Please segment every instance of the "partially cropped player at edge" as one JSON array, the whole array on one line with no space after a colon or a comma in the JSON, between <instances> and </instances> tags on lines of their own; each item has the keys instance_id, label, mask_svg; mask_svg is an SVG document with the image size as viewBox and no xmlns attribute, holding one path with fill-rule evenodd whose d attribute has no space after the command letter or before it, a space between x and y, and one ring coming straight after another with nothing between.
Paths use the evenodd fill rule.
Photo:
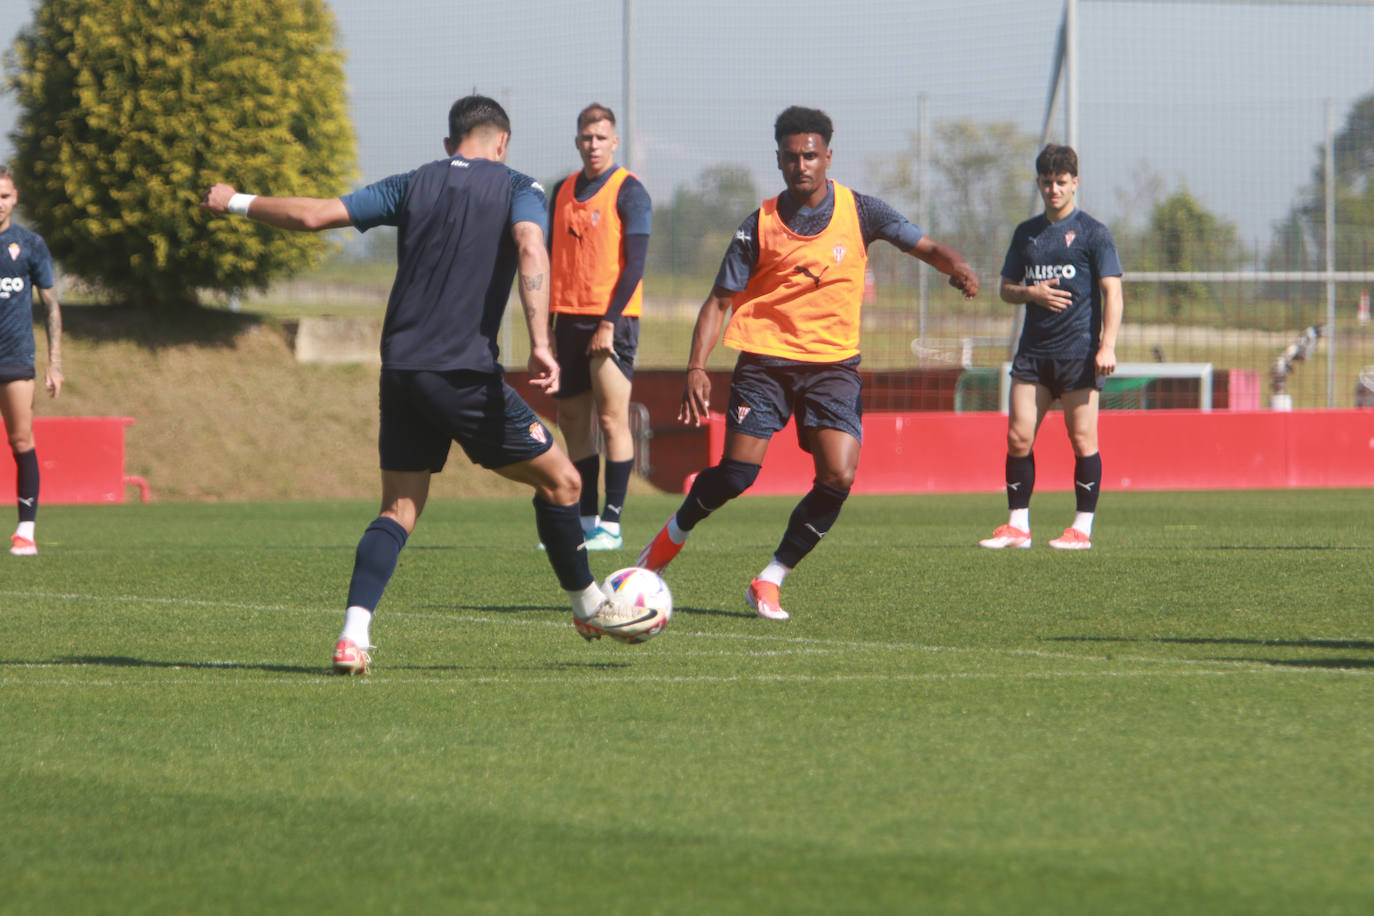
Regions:
<instances>
[{"instance_id":1,"label":"partially cropped player at edge","mask_svg":"<svg viewBox=\"0 0 1374 916\"><path fill-rule=\"evenodd\" d=\"M529 407L503 379L496 339L515 273L531 341L529 368L535 387L556 392L560 373L548 343L548 256L545 241L547 206L543 190L532 179L504 165L511 129L506 112L492 99L470 95L452 105L444 147L449 157L385 179L340 198L267 197L237 193L233 187L218 183L205 194L202 205L213 212L239 214L283 229L309 231L355 226L361 231L380 225L399 226L398 265L382 329L379 450L382 473L382 510L358 543L344 627L332 663L340 673L366 673L370 667L370 622L424 506L432 474L442 470L454 440L474 462L533 488L536 526L558 580L570 597L576 629L589 640L606 634L625 641L641 634L640 621L607 602L589 570L579 518L580 483L576 470Z\"/></svg>"},{"instance_id":2,"label":"partially cropped player at edge","mask_svg":"<svg viewBox=\"0 0 1374 916\"><path fill-rule=\"evenodd\" d=\"M746 602L764 619L785 620L789 616L780 603L780 588L786 576L819 542L835 522L855 480L862 438L859 363L860 316L869 245L879 238L947 273L950 284L971 298L978 292L978 278L958 250L934 241L881 200L857 193L830 179L832 121L823 111L793 106L781 112L774 125L777 161L787 189L744 220L728 248L712 290L700 310L693 337L679 419L700 426L708 417L712 384L704 366L729 315L723 343L741 352L733 374L726 414L726 438L721 462L699 473L682 505L639 556L638 564L659 572L672 561L698 523L751 486L759 472L771 437L794 415L801 446L812 454L816 474L813 487L794 509L772 559L746 589Z\"/></svg>"}]
</instances>

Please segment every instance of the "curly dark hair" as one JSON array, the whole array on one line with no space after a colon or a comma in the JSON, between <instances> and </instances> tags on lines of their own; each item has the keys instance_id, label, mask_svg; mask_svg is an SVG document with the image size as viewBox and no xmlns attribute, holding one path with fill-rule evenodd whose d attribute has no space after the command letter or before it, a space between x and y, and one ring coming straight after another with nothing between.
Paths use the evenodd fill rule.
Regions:
<instances>
[{"instance_id":1,"label":"curly dark hair","mask_svg":"<svg viewBox=\"0 0 1374 916\"><path fill-rule=\"evenodd\" d=\"M1078 177L1078 156L1072 147L1064 145L1049 144L1038 155L1035 162L1037 175L1056 175L1066 173L1073 177Z\"/></svg>"},{"instance_id":2,"label":"curly dark hair","mask_svg":"<svg viewBox=\"0 0 1374 916\"><path fill-rule=\"evenodd\" d=\"M814 133L820 135L827 147L833 134L833 124L829 116L821 110L791 105L778 115L774 125L775 141L780 144L785 136Z\"/></svg>"}]
</instances>

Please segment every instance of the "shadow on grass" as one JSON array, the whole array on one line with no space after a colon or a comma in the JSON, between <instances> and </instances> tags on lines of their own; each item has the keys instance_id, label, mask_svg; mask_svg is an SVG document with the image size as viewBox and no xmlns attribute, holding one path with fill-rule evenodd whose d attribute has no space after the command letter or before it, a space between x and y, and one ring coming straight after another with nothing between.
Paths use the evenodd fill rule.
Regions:
<instances>
[{"instance_id":1,"label":"shadow on grass","mask_svg":"<svg viewBox=\"0 0 1374 916\"><path fill-rule=\"evenodd\" d=\"M153 660L124 656L90 656L70 656L44 660L18 660L0 661L0 665L27 666L52 666L177 669L206 670L255 670L273 673L289 673L318 674L328 666L311 666L259 664L231 662L195 661L173 661Z\"/></svg>"},{"instance_id":2,"label":"shadow on grass","mask_svg":"<svg viewBox=\"0 0 1374 916\"><path fill-rule=\"evenodd\" d=\"M63 329L64 336L93 343L127 342L154 351L167 347L191 344L216 347L231 347L239 336L250 328L265 323L275 323L256 315L190 306L157 310L121 305L63 305L67 314Z\"/></svg>"},{"instance_id":3,"label":"shadow on grass","mask_svg":"<svg viewBox=\"0 0 1374 916\"><path fill-rule=\"evenodd\" d=\"M1265 639L1230 637L1168 637L1140 638L1085 636L1049 637L1047 641L1056 642L1179 645L1213 646L1226 645L1281 648L1320 649L1374 652L1374 641L1333 639ZM1366 658L1356 657L1297 659L1233 657L1207 657L1206 661L1253 663L1296 668L1331 669L1359 669L1374 668L1374 656Z\"/></svg>"}]
</instances>

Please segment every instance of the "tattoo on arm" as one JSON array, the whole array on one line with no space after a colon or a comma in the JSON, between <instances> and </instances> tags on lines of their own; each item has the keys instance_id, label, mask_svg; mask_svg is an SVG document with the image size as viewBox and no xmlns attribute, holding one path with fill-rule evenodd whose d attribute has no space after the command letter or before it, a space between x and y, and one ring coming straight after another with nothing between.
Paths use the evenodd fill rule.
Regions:
<instances>
[{"instance_id":1,"label":"tattoo on arm","mask_svg":"<svg viewBox=\"0 0 1374 916\"><path fill-rule=\"evenodd\" d=\"M539 290L543 287L544 278L544 274L536 274L531 276L521 276L521 287L528 290Z\"/></svg>"}]
</instances>

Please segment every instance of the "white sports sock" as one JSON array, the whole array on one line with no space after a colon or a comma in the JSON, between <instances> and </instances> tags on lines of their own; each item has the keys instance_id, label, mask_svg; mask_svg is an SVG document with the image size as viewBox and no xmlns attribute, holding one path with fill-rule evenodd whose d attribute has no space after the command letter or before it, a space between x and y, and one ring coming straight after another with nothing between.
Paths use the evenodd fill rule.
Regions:
<instances>
[{"instance_id":1,"label":"white sports sock","mask_svg":"<svg viewBox=\"0 0 1374 916\"><path fill-rule=\"evenodd\" d=\"M361 607L354 606L347 609L344 627L340 639L349 639L361 647L366 648L371 646L369 631L373 612Z\"/></svg>"},{"instance_id":2,"label":"white sports sock","mask_svg":"<svg viewBox=\"0 0 1374 916\"><path fill-rule=\"evenodd\" d=\"M1077 512L1071 526L1089 537L1091 536L1094 517L1094 513L1082 512Z\"/></svg>"},{"instance_id":3,"label":"white sports sock","mask_svg":"<svg viewBox=\"0 0 1374 916\"><path fill-rule=\"evenodd\" d=\"M774 558L770 562L759 575L758 579L774 584L781 588L787 574L792 570Z\"/></svg>"},{"instance_id":4,"label":"white sports sock","mask_svg":"<svg viewBox=\"0 0 1374 916\"><path fill-rule=\"evenodd\" d=\"M1009 525L1022 531L1030 531L1029 514L1029 508L1023 509L1014 509L1010 511Z\"/></svg>"},{"instance_id":5,"label":"white sports sock","mask_svg":"<svg viewBox=\"0 0 1374 916\"><path fill-rule=\"evenodd\" d=\"M678 525L675 513L668 521L666 526L669 537L675 545L683 545L688 538L691 532L681 529Z\"/></svg>"},{"instance_id":6,"label":"white sports sock","mask_svg":"<svg viewBox=\"0 0 1374 916\"><path fill-rule=\"evenodd\" d=\"M621 526L619 522L600 522L599 526L610 534L617 536L621 535Z\"/></svg>"},{"instance_id":7,"label":"white sports sock","mask_svg":"<svg viewBox=\"0 0 1374 916\"><path fill-rule=\"evenodd\" d=\"M581 527L584 533L589 533L597 527L599 520L599 516L580 516Z\"/></svg>"},{"instance_id":8,"label":"white sports sock","mask_svg":"<svg viewBox=\"0 0 1374 916\"><path fill-rule=\"evenodd\" d=\"M594 582L583 590L579 591L571 590L567 592L570 598L574 616L580 620L586 620L595 614L597 610L606 599L606 595L597 583Z\"/></svg>"},{"instance_id":9,"label":"white sports sock","mask_svg":"<svg viewBox=\"0 0 1374 916\"><path fill-rule=\"evenodd\" d=\"M20 521L14 534L31 541L34 541L35 525L35 521Z\"/></svg>"}]
</instances>

